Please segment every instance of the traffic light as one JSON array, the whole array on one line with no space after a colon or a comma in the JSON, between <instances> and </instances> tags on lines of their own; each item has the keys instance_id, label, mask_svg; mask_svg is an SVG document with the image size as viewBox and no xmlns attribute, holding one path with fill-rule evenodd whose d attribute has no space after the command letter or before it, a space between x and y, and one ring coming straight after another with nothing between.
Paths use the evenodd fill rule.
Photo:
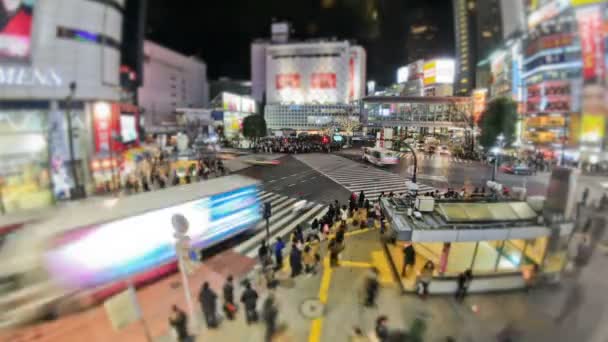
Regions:
<instances>
[{"instance_id":1,"label":"traffic light","mask_svg":"<svg viewBox=\"0 0 608 342\"><path fill-rule=\"evenodd\" d=\"M264 210L263 215L264 219L269 219L271 216L271 204L270 202L266 202L265 204L264 202Z\"/></svg>"}]
</instances>

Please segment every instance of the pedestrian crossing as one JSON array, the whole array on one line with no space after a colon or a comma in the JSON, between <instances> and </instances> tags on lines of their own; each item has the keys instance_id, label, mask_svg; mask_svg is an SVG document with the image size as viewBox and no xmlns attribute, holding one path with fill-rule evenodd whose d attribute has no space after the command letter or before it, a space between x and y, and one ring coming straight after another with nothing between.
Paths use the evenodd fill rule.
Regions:
<instances>
[{"instance_id":1,"label":"pedestrian crossing","mask_svg":"<svg viewBox=\"0 0 608 342\"><path fill-rule=\"evenodd\" d=\"M472 164L477 162L475 161L452 156L435 154L417 153L416 155L419 161L425 160L430 161L439 160L448 161L449 163ZM411 158L411 153L407 152L396 152L396 154L400 159Z\"/></svg>"},{"instance_id":2,"label":"pedestrian crossing","mask_svg":"<svg viewBox=\"0 0 608 342\"><path fill-rule=\"evenodd\" d=\"M363 190L370 202L376 201L378 196L383 192L387 195L391 192L397 194L406 193L411 185L411 181L406 179L399 175L371 166L362 164L339 156L328 154L307 154L294 157L352 192L358 193ZM423 184L417 183L418 192L423 192L434 191L436 188Z\"/></svg>"},{"instance_id":3,"label":"pedestrian crossing","mask_svg":"<svg viewBox=\"0 0 608 342\"><path fill-rule=\"evenodd\" d=\"M305 228L309 227L314 219L321 219L325 214L327 209L326 205L308 201L301 207L301 199L282 195L276 193L260 190L258 194L260 201L266 203L271 203L272 211L272 215L269 221L270 243L274 243L278 237L287 238L297 226L301 225ZM254 235L234 248L236 252L249 257L255 258L257 254L257 249L266 237L266 224L265 220L261 220L253 229Z\"/></svg>"}]
</instances>

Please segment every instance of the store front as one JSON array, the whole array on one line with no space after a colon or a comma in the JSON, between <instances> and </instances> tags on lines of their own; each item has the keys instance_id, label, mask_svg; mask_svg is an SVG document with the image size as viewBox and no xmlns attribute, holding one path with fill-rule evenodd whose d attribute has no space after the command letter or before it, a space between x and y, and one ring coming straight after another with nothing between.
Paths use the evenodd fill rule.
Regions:
<instances>
[{"instance_id":1,"label":"store front","mask_svg":"<svg viewBox=\"0 0 608 342\"><path fill-rule=\"evenodd\" d=\"M474 279L470 292L480 292L510 290L524 288L530 284L532 278L555 275L560 273L566 262L565 249L549 250L549 240L558 236L567 236L571 231L571 225L565 225L556 229L545 226L539 221L539 215L527 202L515 202L477 201L471 202L439 201L433 205L433 210L419 212L420 216L408 215L402 203L398 201L383 199L381 205L391 225L394 235L395 243L386 245L392 263L400 275L401 284L405 291L417 292L419 276L424 265L430 261L434 266L433 278L429 290L433 294L455 293L458 275L471 269ZM415 265L403 274L404 248L411 245L414 249L416 255Z\"/></svg>"}]
</instances>

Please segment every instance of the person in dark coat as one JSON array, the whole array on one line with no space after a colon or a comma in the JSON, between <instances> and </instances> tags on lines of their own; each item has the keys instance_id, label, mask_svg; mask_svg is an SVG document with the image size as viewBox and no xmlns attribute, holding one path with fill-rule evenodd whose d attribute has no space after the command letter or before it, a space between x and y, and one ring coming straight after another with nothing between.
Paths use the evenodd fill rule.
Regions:
<instances>
[{"instance_id":1,"label":"person in dark coat","mask_svg":"<svg viewBox=\"0 0 608 342\"><path fill-rule=\"evenodd\" d=\"M213 290L210 287L208 282L204 282L204 283L199 294L199 300L208 328L216 328L218 324L216 314L216 304L217 296Z\"/></svg>"},{"instance_id":2,"label":"person in dark coat","mask_svg":"<svg viewBox=\"0 0 608 342\"><path fill-rule=\"evenodd\" d=\"M270 342L276 331L277 326L278 310L275 298L273 293L270 293L265 300L263 306L262 310L262 314L266 327L265 341Z\"/></svg>"},{"instance_id":3,"label":"person in dark coat","mask_svg":"<svg viewBox=\"0 0 608 342\"><path fill-rule=\"evenodd\" d=\"M368 276L366 280L366 284L365 293L366 293L364 305L368 307L372 307L376 305L376 300L379 290L378 272L377 269L373 268Z\"/></svg>"},{"instance_id":4,"label":"person in dark coat","mask_svg":"<svg viewBox=\"0 0 608 342\"><path fill-rule=\"evenodd\" d=\"M472 272L469 268L463 272L459 274L458 279L458 286L457 290L455 294L455 298L460 301L464 300L473 277Z\"/></svg>"},{"instance_id":5,"label":"person in dark coat","mask_svg":"<svg viewBox=\"0 0 608 342\"><path fill-rule=\"evenodd\" d=\"M389 330L387 325L388 323L388 318L385 316L381 316L377 318L376 323L375 331L377 339L382 342L389 340Z\"/></svg>"},{"instance_id":6,"label":"person in dark coat","mask_svg":"<svg viewBox=\"0 0 608 342\"><path fill-rule=\"evenodd\" d=\"M260 262L262 265L263 266L267 264L268 262L268 256L269 252L266 240L262 240L261 246L259 247L258 251L258 255Z\"/></svg>"},{"instance_id":7,"label":"person in dark coat","mask_svg":"<svg viewBox=\"0 0 608 342\"><path fill-rule=\"evenodd\" d=\"M187 314L176 306L176 305L172 305L172 313L169 319L169 323L174 330L178 341L183 342L188 341L190 338L187 327L188 321Z\"/></svg>"},{"instance_id":8,"label":"person in dark coat","mask_svg":"<svg viewBox=\"0 0 608 342\"><path fill-rule=\"evenodd\" d=\"M359 208L363 208L365 203L365 195L363 190L361 190L359 195L358 198L358 206Z\"/></svg>"},{"instance_id":9,"label":"person in dark coat","mask_svg":"<svg viewBox=\"0 0 608 342\"><path fill-rule=\"evenodd\" d=\"M276 269L279 270L283 267L283 256L282 252L285 247L285 243L283 241L281 237L278 237L276 243L274 247L274 251L276 264Z\"/></svg>"},{"instance_id":10,"label":"person in dark coat","mask_svg":"<svg viewBox=\"0 0 608 342\"><path fill-rule=\"evenodd\" d=\"M404 248L403 250L404 256L404 261L401 274L402 277L406 277L408 268L413 268L415 264L416 258L416 253L412 244L408 243Z\"/></svg>"},{"instance_id":11,"label":"person in dark coat","mask_svg":"<svg viewBox=\"0 0 608 342\"><path fill-rule=\"evenodd\" d=\"M258 314L256 309L258 296L257 292L253 289L252 289L251 285L248 281L245 285L245 290L241 297L241 301L244 305L245 309L245 314L247 323L250 324L258 320Z\"/></svg>"},{"instance_id":12,"label":"person in dark coat","mask_svg":"<svg viewBox=\"0 0 608 342\"><path fill-rule=\"evenodd\" d=\"M292 244L291 252L290 255L291 277L295 277L299 275L301 273L302 269L302 260L301 251L294 245L296 244Z\"/></svg>"},{"instance_id":13,"label":"person in dark coat","mask_svg":"<svg viewBox=\"0 0 608 342\"><path fill-rule=\"evenodd\" d=\"M232 320L234 319L234 315L236 311L236 306L234 302L234 294L233 277L229 274L223 288L224 306L224 311L228 319Z\"/></svg>"},{"instance_id":14,"label":"person in dark coat","mask_svg":"<svg viewBox=\"0 0 608 342\"><path fill-rule=\"evenodd\" d=\"M304 237L302 229L300 225L298 225L295 230L294 233L294 235L297 241L301 243L304 243Z\"/></svg>"}]
</instances>

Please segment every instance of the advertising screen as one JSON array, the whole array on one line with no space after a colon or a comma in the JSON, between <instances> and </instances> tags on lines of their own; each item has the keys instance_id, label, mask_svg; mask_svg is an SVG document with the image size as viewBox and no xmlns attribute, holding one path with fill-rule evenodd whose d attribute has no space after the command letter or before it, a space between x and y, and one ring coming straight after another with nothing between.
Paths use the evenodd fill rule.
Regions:
<instances>
[{"instance_id":1,"label":"advertising screen","mask_svg":"<svg viewBox=\"0 0 608 342\"><path fill-rule=\"evenodd\" d=\"M184 203L178 205L115 221L69 232L57 238L50 250L46 255L45 260L52 274L62 283L82 288L96 286L120 279L164 264L175 259L175 245L174 231L171 225L171 219L174 214L180 213L186 217L189 222L189 234L192 248L204 248L245 230L260 219L260 205L256 195L258 187L250 186Z\"/></svg>"},{"instance_id":2,"label":"advertising screen","mask_svg":"<svg viewBox=\"0 0 608 342\"><path fill-rule=\"evenodd\" d=\"M313 73L311 76L311 88L316 89L335 89L337 84L336 79L336 73Z\"/></svg>"},{"instance_id":3,"label":"advertising screen","mask_svg":"<svg viewBox=\"0 0 608 342\"><path fill-rule=\"evenodd\" d=\"M28 60L30 53L30 46L33 15L33 10L36 0L0 0L0 61L15 61Z\"/></svg>"},{"instance_id":4,"label":"advertising screen","mask_svg":"<svg viewBox=\"0 0 608 342\"><path fill-rule=\"evenodd\" d=\"M120 120L121 130L121 137L123 143L127 143L135 141L138 137L135 117L134 115L126 114L121 114Z\"/></svg>"}]
</instances>

